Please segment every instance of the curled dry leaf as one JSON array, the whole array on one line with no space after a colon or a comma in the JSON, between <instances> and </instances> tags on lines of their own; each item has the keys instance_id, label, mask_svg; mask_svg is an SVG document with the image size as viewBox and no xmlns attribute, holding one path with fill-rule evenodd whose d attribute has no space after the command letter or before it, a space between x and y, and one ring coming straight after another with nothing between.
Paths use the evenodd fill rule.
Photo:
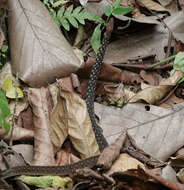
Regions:
<instances>
[{"instance_id":1,"label":"curled dry leaf","mask_svg":"<svg viewBox=\"0 0 184 190\"><path fill-rule=\"evenodd\" d=\"M148 9L161 12L161 11L165 11L164 12L168 10L166 9L158 3L151 0L137 0L136 2L141 6L148 8Z\"/></svg>"},{"instance_id":2,"label":"curled dry leaf","mask_svg":"<svg viewBox=\"0 0 184 190\"><path fill-rule=\"evenodd\" d=\"M38 165L53 165L55 164L53 147L50 139L49 128L50 123L49 118L50 118L49 111L49 104L48 106L49 98L49 92L47 88L43 88L39 89L29 88L28 98L33 110L34 132L34 146L35 144L34 150L35 154L34 155L33 164Z\"/></svg>"},{"instance_id":3,"label":"curled dry leaf","mask_svg":"<svg viewBox=\"0 0 184 190\"><path fill-rule=\"evenodd\" d=\"M135 102L139 102L137 101L144 100L146 102L150 104L154 104L158 102L160 100L165 97L165 96L172 88L172 86L167 85L163 85L161 86L153 86L146 88L145 89L141 91L129 100L130 103Z\"/></svg>"},{"instance_id":4,"label":"curled dry leaf","mask_svg":"<svg viewBox=\"0 0 184 190\"><path fill-rule=\"evenodd\" d=\"M138 167L138 165L142 167L143 168L145 168L143 164L134 158L130 156L129 155L124 153L125 154L120 154L120 155L116 161L114 163L111 168L107 173L109 175L114 173L115 172L119 172L119 171L123 172L130 169L137 169Z\"/></svg>"},{"instance_id":5,"label":"curled dry leaf","mask_svg":"<svg viewBox=\"0 0 184 190\"><path fill-rule=\"evenodd\" d=\"M59 90L55 85L51 85L50 87L49 85L50 93L51 93L54 105L51 115L50 120L50 131L51 139L55 149L57 150L61 148L62 145L66 139L68 135L68 122L69 118L66 106L66 101L64 98L60 97Z\"/></svg>"},{"instance_id":6,"label":"curled dry leaf","mask_svg":"<svg viewBox=\"0 0 184 190\"><path fill-rule=\"evenodd\" d=\"M115 142L103 150L103 151L100 156L98 160L97 165L105 169L109 169L111 166L114 160L119 156L120 152L121 149L123 145L126 138L126 130L123 130L123 131L119 137L117 138Z\"/></svg>"},{"instance_id":7,"label":"curled dry leaf","mask_svg":"<svg viewBox=\"0 0 184 190\"><path fill-rule=\"evenodd\" d=\"M9 11L9 32L11 52L12 66L12 71L19 76L22 80L28 84L33 87L37 86L46 85L54 81L58 78L69 75L71 73L76 71L80 67L80 63L78 58L77 58L68 42L60 32L49 12L41 1L37 0L33 0L29 1L25 0L9 0L8 3L9 9L14 11Z\"/></svg>"},{"instance_id":8,"label":"curled dry leaf","mask_svg":"<svg viewBox=\"0 0 184 190\"><path fill-rule=\"evenodd\" d=\"M84 100L80 98L80 96L72 92L67 91L64 85L63 80L60 80L58 84L62 86L59 91L57 87L53 85L49 87L54 101L54 106L53 110L51 114L51 119L50 132L52 141L54 145L57 150L62 146L68 135L69 135L71 141L74 146L81 155L82 158L84 158L99 154L99 150L96 141L93 130L92 131L91 123L86 106L86 104Z\"/></svg>"},{"instance_id":9,"label":"curled dry leaf","mask_svg":"<svg viewBox=\"0 0 184 190\"><path fill-rule=\"evenodd\" d=\"M178 70L172 75L172 76L167 79L165 79L161 81L159 86L150 86L146 88L144 87L142 87L143 90L141 91L129 100L130 104L132 102L136 102L142 100L150 104L154 104L156 103L165 97L172 88L176 85L179 80L183 77L184 73Z\"/></svg>"},{"instance_id":10,"label":"curled dry leaf","mask_svg":"<svg viewBox=\"0 0 184 190\"><path fill-rule=\"evenodd\" d=\"M68 92L61 89L60 90L60 96L65 100L68 118L67 125L68 129L68 133L73 145L76 149L76 150L80 152L82 158L85 158L99 154L99 150L94 133L92 128L90 119L88 113L85 101L84 100L80 98L80 96L74 93Z\"/></svg>"}]
</instances>

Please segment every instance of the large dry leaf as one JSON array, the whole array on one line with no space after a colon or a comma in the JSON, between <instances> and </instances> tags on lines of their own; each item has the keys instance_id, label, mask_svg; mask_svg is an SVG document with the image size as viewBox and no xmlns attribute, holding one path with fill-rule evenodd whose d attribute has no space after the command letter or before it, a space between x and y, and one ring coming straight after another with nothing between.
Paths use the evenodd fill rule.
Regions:
<instances>
[{"instance_id":1,"label":"large dry leaf","mask_svg":"<svg viewBox=\"0 0 184 190\"><path fill-rule=\"evenodd\" d=\"M80 98L80 96L72 92L66 91L68 90L63 90L65 87L63 83L62 89L59 90L55 85L50 85L49 89L52 95L54 102L54 106L53 110L51 114L51 121L50 130L51 138L56 150L60 148L69 134L70 139L72 143L76 149L80 154L82 158L86 158L100 153L96 141L91 125L90 119L87 111L86 104L84 100ZM66 79L60 81L62 86L62 82L67 81Z\"/></svg>"},{"instance_id":2,"label":"large dry leaf","mask_svg":"<svg viewBox=\"0 0 184 190\"><path fill-rule=\"evenodd\" d=\"M139 161L132 157L127 154L123 153L125 154L120 154L120 155L114 163L111 168L107 173L109 175L114 173L115 172L122 172L126 171L130 169L137 169L138 167L138 165L142 167L143 168L145 168L143 164Z\"/></svg>"},{"instance_id":3,"label":"large dry leaf","mask_svg":"<svg viewBox=\"0 0 184 190\"><path fill-rule=\"evenodd\" d=\"M156 55L156 59L162 60L164 58L165 54L164 50L164 46L167 46L168 40L168 31L163 28L163 26L157 26L153 28L152 27L148 27L148 29L141 30L140 32L137 32L128 37L127 36L123 36L119 39L111 43L107 48L106 54L104 58L104 62L109 64L116 63L127 62L130 58L134 58L140 56L140 57L150 55Z\"/></svg>"},{"instance_id":4,"label":"large dry leaf","mask_svg":"<svg viewBox=\"0 0 184 190\"><path fill-rule=\"evenodd\" d=\"M60 97L59 93L59 89L54 85L50 85L49 87L52 97L54 104L53 110L52 110L50 122L51 122L50 129L50 133L52 142L56 150L60 149L62 145L66 139L68 135L68 121L69 119L66 107L66 103L65 99Z\"/></svg>"},{"instance_id":5,"label":"large dry leaf","mask_svg":"<svg viewBox=\"0 0 184 190\"><path fill-rule=\"evenodd\" d=\"M101 0L101 1L96 3L94 2L88 2L86 7L85 8L90 12L95 13L93 14L97 15L101 17L104 13L104 10L107 5L110 5L109 1L105 0ZM157 22L157 17L155 16L142 16L140 17L140 14L138 15L139 17L133 18L128 17L123 15L112 15L115 17L123 21L127 21L130 20L141 23L154 24L159 24L158 20Z\"/></svg>"},{"instance_id":6,"label":"large dry leaf","mask_svg":"<svg viewBox=\"0 0 184 190\"><path fill-rule=\"evenodd\" d=\"M52 82L57 78L68 75L72 72L75 72L80 65L78 58L74 54L72 49L64 37L60 32L57 26L54 22L48 11L44 6L39 0L9 0L9 9L12 11L9 11L9 31L11 52L12 66L13 71L15 74L18 72L19 77L25 82L32 86L40 86L45 85Z\"/></svg>"},{"instance_id":7,"label":"large dry leaf","mask_svg":"<svg viewBox=\"0 0 184 190\"><path fill-rule=\"evenodd\" d=\"M96 114L100 117L101 121L101 125L103 129L105 135L109 143L112 143L119 135L124 128L128 128L128 132L134 137L138 146L146 152L150 154L154 157L163 160L167 160L169 156L173 154L177 150L184 145L184 137L183 139L184 129L183 125L184 119L183 115L184 113L184 104L182 103L173 107L173 109L167 109L155 106L150 106L150 111L146 111L145 105L141 104L128 104L121 109L119 108L109 107L99 104L95 104L95 110Z\"/></svg>"},{"instance_id":8,"label":"large dry leaf","mask_svg":"<svg viewBox=\"0 0 184 190\"><path fill-rule=\"evenodd\" d=\"M80 153L82 158L85 158L99 154L99 150L95 137L91 124L91 122L88 113L85 101L78 95L74 93L68 92L61 89L60 90L60 96L65 99L68 116L68 121L67 125L68 129L68 133L73 145Z\"/></svg>"},{"instance_id":9,"label":"large dry leaf","mask_svg":"<svg viewBox=\"0 0 184 190\"><path fill-rule=\"evenodd\" d=\"M176 12L178 13L174 14L166 19L165 23L166 21L166 23L172 31L174 36L177 40L182 42L183 44L184 42L184 12L180 11L181 12Z\"/></svg>"},{"instance_id":10,"label":"large dry leaf","mask_svg":"<svg viewBox=\"0 0 184 190\"><path fill-rule=\"evenodd\" d=\"M53 165L55 164L53 147L50 139L49 128L50 123L49 118L50 118L48 102L49 96L49 92L47 88L36 89L34 88L30 88L29 91L28 98L33 110L34 132L34 155L33 164L36 165Z\"/></svg>"}]
</instances>

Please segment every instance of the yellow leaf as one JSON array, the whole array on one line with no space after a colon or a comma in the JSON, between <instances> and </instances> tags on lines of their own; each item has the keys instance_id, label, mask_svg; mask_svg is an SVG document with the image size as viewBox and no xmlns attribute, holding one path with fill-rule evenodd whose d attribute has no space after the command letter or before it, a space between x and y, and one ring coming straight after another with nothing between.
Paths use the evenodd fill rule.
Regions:
<instances>
[{"instance_id":1,"label":"yellow leaf","mask_svg":"<svg viewBox=\"0 0 184 190\"><path fill-rule=\"evenodd\" d=\"M42 176L38 177L28 176L23 175L19 177L19 181L20 180L28 184L33 185L37 187L47 188L48 187L69 187L67 188L71 189L73 185L73 183L72 179L68 177L52 176Z\"/></svg>"},{"instance_id":2,"label":"yellow leaf","mask_svg":"<svg viewBox=\"0 0 184 190\"><path fill-rule=\"evenodd\" d=\"M21 98L23 97L23 93L21 89L20 88L16 88L13 86L13 82L11 78L6 78L3 83L2 86L2 88L5 92L6 90L6 95L8 98L15 99L16 97L17 96L18 97L16 98ZM16 95L16 90L17 92L18 95L17 95Z\"/></svg>"},{"instance_id":3,"label":"yellow leaf","mask_svg":"<svg viewBox=\"0 0 184 190\"><path fill-rule=\"evenodd\" d=\"M12 80L11 78L6 78L3 83L2 85L2 89L6 91L7 91L13 87Z\"/></svg>"}]
</instances>

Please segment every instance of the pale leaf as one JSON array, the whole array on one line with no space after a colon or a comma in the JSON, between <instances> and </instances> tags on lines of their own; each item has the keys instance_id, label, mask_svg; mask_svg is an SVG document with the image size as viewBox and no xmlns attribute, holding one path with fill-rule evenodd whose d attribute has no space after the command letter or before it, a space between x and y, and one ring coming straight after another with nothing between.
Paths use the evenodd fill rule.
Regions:
<instances>
[{"instance_id":1,"label":"pale leaf","mask_svg":"<svg viewBox=\"0 0 184 190\"><path fill-rule=\"evenodd\" d=\"M65 99L66 102L66 106L69 118L68 121L68 130L69 136L74 146L80 153L82 158L85 158L99 154L99 150L91 124L87 109L86 104L84 100L80 98L80 96L74 93L68 92L61 89L60 92L60 96Z\"/></svg>"},{"instance_id":2,"label":"pale leaf","mask_svg":"<svg viewBox=\"0 0 184 190\"><path fill-rule=\"evenodd\" d=\"M33 164L36 165L53 165L55 164L53 147L50 138L49 130L50 120L49 122L50 115L48 103L49 101L49 92L47 88L43 88L39 89L31 88L29 90L28 98L33 110L34 131L34 146L35 144L34 151L34 155Z\"/></svg>"},{"instance_id":3,"label":"pale leaf","mask_svg":"<svg viewBox=\"0 0 184 190\"><path fill-rule=\"evenodd\" d=\"M32 86L39 86L46 85L54 81L58 78L69 75L71 72L75 72L80 66L79 60L75 55L71 47L59 30L53 19L50 15L48 11L42 2L38 0L8 0L9 8L9 27L9 32L11 52L12 65L12 69L15 75L18 71L18 76L25 82Z\"/></svg>"}]
</instances>

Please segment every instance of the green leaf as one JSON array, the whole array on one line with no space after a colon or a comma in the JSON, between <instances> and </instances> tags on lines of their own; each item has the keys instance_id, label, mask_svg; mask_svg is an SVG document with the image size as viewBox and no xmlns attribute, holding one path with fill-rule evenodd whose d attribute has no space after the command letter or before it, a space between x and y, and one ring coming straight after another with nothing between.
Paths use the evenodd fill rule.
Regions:
<instances>
[{"instance_id":1,"label":"green leaf","mask_svg":"<svg viewBox=\"0 0 184 190\"><path fill-rule=\"evenodd\" d=\"M94 50L97 55L97 51L98 52L101 42L101 24L98 24L95 29L92 35L91 42L92 47Z\"/></svg>"},{"instance_id":2,"label":"green leaf","mask_svg":"<svg viewBox=\"0 0 184 190\"><path fill-rule=\"evenodd\" d=\"M76 28L78 28L78 23L76 19L74 17L70 16L71 17L68 17L69 22Z\"/></svg>"},{"instance_id":3,"label":"green leaf","mask_svg":"<svg viewBox=\"0 0 184 190\"><path fill-rule=\"evenodd\" d=\"M102 24L106 22L100 17L98 17L98 16L86 11L87 10L83 10L80 12L80 16L84 18L85 19L87 19L91 21L95 21L101 23Z\"/></svg>"},{"instance_id":4,"label":"green leaf","mask_svg":"<svg viewBox=\"0 0 184 190\"><path fill-rule=\"evenodd\" d=\"M63 4L67 3L69 1L65 0L60 0L58 1L57 1L53 3L53 7L56 8Z\"/></svg>"},{"instance_id":5,"label":"green leaf","mask_svg":"<svg viewBox=\"0 0 184 190\"><path fill-rule=\"evenodd\" d=\"M79 22L80 24L85 25L85 19L81 16L80 15L76 15L75 17Z\"/></svg>"},{"instance_id":6,"label":"green leaf","mask_svg":"<svg viewBox=\"0 0 184 190\"><path fill-rule=\"evenodd\" d=\"M4 128L6 132L9 132L10 126L10 125L6 120L5 121L6 117L10 117L11 113L10 114L10 109L8 103L8 102L3 92L1 90L0 92L0 126Z\"/></svg>"},{"instance_id":7,"label":"green leaf","mask_svg":"<svg viewBox=\"0 0 184 190\"><path fill-rule=\"evenodd\" d=\"M108 17L112 14L112 7L109 5L107 5L104 10L105 15Z\"/></svg>"},{"instance_id":8,"label":"green leaf","mask_svg":"<svg viewBox=\"0 0 184 190\"><path fill-rule=\"evenodd\" d=\"M82 8L83 7L79 6L77 7L73 10L72 15L76 16L76 14L77 16L79 12L80 12Z\"/></svg>"},{"instance_id":9,"label":"green leaf","mask_svg":"<svg viewBox=\"0 0 184 190\"><path fill-rule=\"evenodd\" d=\"M124 15L132 11L134 9L130 8L123 7L119 7L114 9L113 9L112 13L116 15Z\"/></svg>"},{"instance_id":10,"label":"green leaf","mask_svg":"<svg viewBox=\"0 0 184 190\"><path fill-rule=\"evenodd\" d=\"M6 133L8 133L10 130L10 125L5 119L4 123L3 127L4 127Z\"/></svg>"},{"instance_id":11,"label":"green leaf","mask_svg":"<svg viewBox=\"0 0 184 190\"><path fill-rule=\"evenodd\" d=\"M70 30L70 26L68 22L65 18L61 18L60 23L61 21L62 26L68 31Z\"/></svg>"},{"instance_id":12,"label":"green leaf","mask_svg":"<svg viewBox=\"0 0 184 190\"><path fill-rule=\"evenodd\" d=\"M113 8L118 8L123 0L116 0L112 5Z\"/></svg>"},{"instance_id":13,"label":"green leaf","mask_svg":"<svg viewBox=\"0 0 184 190\"><path fill-rule=\"evenodd\" d=\"M176 56L174 62L173 67L176 71L176 68L178 70L182 70L180 71L184 72L184 52L179 52Z\"/></svg>"},{"instance_id":14,"label":"green leaf","mask_svg":"<svg viewBox=\"0 0 184 190\"><path fill-rule=\"evenodd\" d=\"M6 51L7 53L8 47L7 45L3 45L1 51L1 52L5 53Z\"/></svg>"},{"instance_id":15,"label":"green leaf","mask_svg":"<svg viewBox=\"0 0 184 190\"><path fill-rule=\"evenodd\" d=\"M57 13L57 18L60 19L63 17L63 14L65 10L65 8L66 7L62 6Z\"/></svg>"},{"instance_id":16,"label":"green leaf","mask_svg":"<svg viewBox=\"0 0 184 190\"><path fill-rule=\"evenodd\" d=\"M64 14L65 17L70 17L71 15L71 13L73 9L73 5L69 6L66 10Z\"/></svg>"},{"instance_id":17,"label":"green leaf","mask_svg":"<svg viewBox=\"0 0 184 190\"><path fill-rule=\"evenodd\" d=\"M182 77L178 82L178 84L182 83L184 81L184 77Z\"/></svg>"}]
</instances>

